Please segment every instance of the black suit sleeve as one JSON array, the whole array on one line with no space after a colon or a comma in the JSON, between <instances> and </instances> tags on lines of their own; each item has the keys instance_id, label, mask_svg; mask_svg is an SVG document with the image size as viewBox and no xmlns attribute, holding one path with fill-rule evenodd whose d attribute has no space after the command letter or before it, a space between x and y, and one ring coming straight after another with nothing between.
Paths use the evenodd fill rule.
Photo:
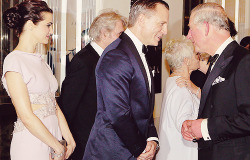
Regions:
<instances>
[{"instance_id":1,"label":"black suit sleeve","mask_svg":"<svg viewBox=\"0 0 250 160\"><path fill-rule=\"evenodd\" d=\"M59 101L60 105L60 106L68 122L70 125L77 111L77 108L88 84L88 79L90 76L91 69L84 60L84 56L83 58L82 55L76 55L71 61L68 75L66 75L65 79L62 85L61 94Z\"/></svg>"},{"instance_id":2,"label":"black suit sleeve","mask_svg":"<svg viewBox=\"0 0 250 160\"><path fill-rule=\"evenodd\" d=\"M250 54L249 54L243 58L238 65L236 71L234 79L234 82L237 102L237 106L238 113L237 113L233 116L221 116L215 117L208 119L208 129L212 140L218 141L222 141L228 139L236 138L240 137L249 136L250 134Z\"/></svg>"},{"instance_id":3,"label":"black suit sleeve","mask_svg":"<svg viewBox=\"0 0 250 160\"><path fill-rule=\"evenodd\" d=\"M142 153L146 146L146 139L144 135L140 132L134 119L132 114L130 100L130 83L132 79L133 73L133 68L129 58L126 54L116 50L111 53L106 54L103 59L101 64L97 70L97 77L99 84L97 83L103 98L103 102L105 107L104 109L109 120L115 131L119 137L131 153L136 157L137 157Z\"/></svg>"},{"instance_id":4,"label":"black suit sleeve","mask_svg":"<svg viewBox=\"0 0 250 160\"><path fill-rule=\"evenodd\" d=\"M150 119L148 127L147 138L153 137L157 137L158 139L158 135L154 124L153 114Z\"/></svg>"}]
</instances>

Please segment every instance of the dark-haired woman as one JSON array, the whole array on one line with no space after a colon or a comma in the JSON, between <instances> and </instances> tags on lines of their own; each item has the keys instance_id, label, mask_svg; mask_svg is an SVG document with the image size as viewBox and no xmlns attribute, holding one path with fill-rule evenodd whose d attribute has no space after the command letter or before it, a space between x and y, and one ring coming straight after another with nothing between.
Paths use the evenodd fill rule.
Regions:
<instances>
[{"instance_id":1,"label":"dark-haired woman","mask_svg":"<svg viewBox=\"0 0 250 160\"><path fill-rule=\"evenodd\" d=\"M58 87L58 84L49 67L44 61L39 53L36 53L36 46L38 43L47 44L52 33L52 11L44 1L39 1L32 0L28 1L25 1L16 6L5 11L3 17L5 22L9 28L13 28L19 37L19 42L17 46L4 60L2 81L5 89L10 96L18 117L16 122L15 122L10 152L12 160L50 160L50 155L54 154L55 160L60 160L67 159L73 151L75 147L75 143L64 116L56 102L55 97L55 93ZM58 140L62 140L62 136L66 140L67 144L66 149Z\"/></svg>"}]
</instances>

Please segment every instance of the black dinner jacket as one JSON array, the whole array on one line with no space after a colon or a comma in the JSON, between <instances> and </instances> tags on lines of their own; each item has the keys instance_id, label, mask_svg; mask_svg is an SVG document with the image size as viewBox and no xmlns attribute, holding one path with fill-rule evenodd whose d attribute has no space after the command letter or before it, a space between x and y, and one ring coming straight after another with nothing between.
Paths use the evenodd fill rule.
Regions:
<instances>
[{"instance_id":1,"label":"black dinner jacket","mask_svg":"<svg viewBox=\"0 0 250 160\"><path fill-rule=\"evenodd\" d=\"M77 159L82 159L85 148L92 126L94 122L97 109L97 98L96 87L95 68L97 63L99 59L99 55L89 43L87 46L80 51L75 55L70 63L69 69L64 81L63 82L61 91L61 95L59 100L61 108L64 114L69 125L71 131L76 142L76 148L72 156L73 160Z\"/></svg>"},{"instance_id":2,"label":"black dinner jacket","mask_svg":"<svg viewBox=\"0 0 250 160\"><path fill-rule=\"evenodd\" d=\"M233 41L225 48L208 77L204 85L202 92L200 105L198 118L208 118L208 131L212 141L207 141L199 140L199 159L219 160L226 160L230 159L237 160L243 159L248 156L250 157L250 85L250 55L249 51L238 45L237 42ZM202 158L203 149L208 149L212 149ZM213 82L220 77L221 82L216 84Z\"/></svg>"},{"instance_id":3,"label":"black dinner jacket","mask_svg":"<svg viewBox=\"0 0 250 160\"><path fill-rule=\"evenodd\" d=\"M152 92L149 91L149 85L145 69L142 61L134 43L126 33L123 33L120 37L106 48L97 64L96 71L97 93L97 97L98 109L93 127L90 134L84 155L83 160L130 160L135 159L142 153L146 146L147 138L152 137L157 137L157 133L154 125L153 116L154 102L153 81L152 84Z\"/></svg>"}]
</instances>

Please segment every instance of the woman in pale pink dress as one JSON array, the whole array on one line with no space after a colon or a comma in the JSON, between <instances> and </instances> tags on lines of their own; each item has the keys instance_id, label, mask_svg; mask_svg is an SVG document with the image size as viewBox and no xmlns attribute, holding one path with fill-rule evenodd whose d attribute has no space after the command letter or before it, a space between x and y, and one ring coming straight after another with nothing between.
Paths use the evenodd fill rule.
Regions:
<instances>
[{"instance_id":1,"label":"woman in pale pink dress","mask_svg":"<svg viewBox=\"0 0 250 160\"><path fill-rule=\"evenodd\" d=\"M5 11L3 16L5 22L9 28L13 28L16 32L19 38L19 42L17 46L4 60L2 81L5 89L10 97L15 108L18 117L14 125L13 137L12 139L10 152L12 160L50 160L52 153L55 157L54 160L60 160L67 159L73 151L75 147L75 143L64 116L55 99L55 93L58 87L57 81L53 75L49 66L45 63L40 54L36 53L36 46L38 43L47 44L52 33L52 11L44 1L39 1L31 0L29 1L25 1L16 6ZM62 140L62 137L66 140L68 146L64 147L58 140Z\"/></svg>"}]
</instances>

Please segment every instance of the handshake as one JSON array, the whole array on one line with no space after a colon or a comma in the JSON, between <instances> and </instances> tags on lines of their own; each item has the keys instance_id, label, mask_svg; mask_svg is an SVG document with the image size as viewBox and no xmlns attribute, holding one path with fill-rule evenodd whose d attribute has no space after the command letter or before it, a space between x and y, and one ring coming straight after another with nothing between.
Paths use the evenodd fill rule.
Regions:
<instances>
[{"instance_id":1,"label":"handshake","mask_svg":"<svg viewBox=\"0 0 250 160\"><path fill-rule=\"evenodd\" d=\"M183 122L181 130L181 133L184 139L190 141L197 142L201 137L202 139L201 127L201 123L203 119L198 119L196 120L187 120Z\"/></svg>"}]
</instances>

